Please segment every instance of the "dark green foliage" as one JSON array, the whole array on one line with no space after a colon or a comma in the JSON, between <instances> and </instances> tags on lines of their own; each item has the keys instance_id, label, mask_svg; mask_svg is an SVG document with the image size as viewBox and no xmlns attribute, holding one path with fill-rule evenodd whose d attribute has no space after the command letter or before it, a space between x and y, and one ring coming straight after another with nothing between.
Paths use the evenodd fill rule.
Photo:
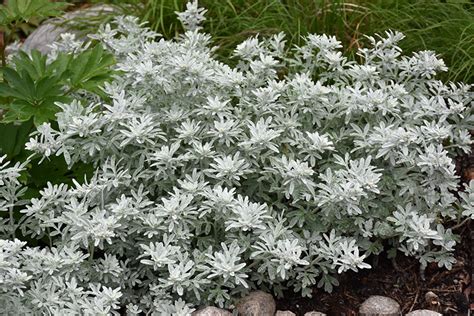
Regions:
<instances>
[{"instance_id":1,"label":"dark green foliage","mask_svg":"<svg viewBox=\"0 0 474 316\"><path fill-rule=\"evenodd\" d=\"M52 156L49 160L45 160L40 164L36 161L33 162L34 167L31 168L28 173L28 177L27 181L30 183L30 187L34 193L38 190L46 186L48 181L54 184L59 184L64 183L69 185L73 185L72 179L76 179L80 182L84 181L84 176L91 177L94 168L90 165L82 163L76 163L70 170L68 167L63 157Z\"/></svg>"},{"instance_id":2,"label":"dark green foliage","mask_svg":"<svg viewBox=\"0 0 474 316\"><path fill-rule=\"evenodd\" d=\"M13 58L11 66L2 67L1 72L3 76L0 87L0 155L6 154L9 160L18 161L24 161L30 154L24 148L34 127L46 122L55 123L55 114L60 110L55 102L69 102L79 96L73 92L80 91L87 91L98 95L102 94L101 87L104 82L111 80L115 72L111 69L115 61L113 55L105 51L100 44L77 54L60 53L54 61L47 63L47 57L37 51L33 51L29 54L21 52ZM39 159L33 159L27 171L22 177L22 181L28 185L27 197L37 196L39 190L45 186L47 182L72 184L72 179L83 180L85 175L90 175L92 170L91 166L84 164L76 164L70 171L62 157L50 157L52 158L39 164Z\"/></svg>"},{"instance_id":3,"label":"dark green foliage","mask_svg":"<svg viewBox=\"0 0 474 316\"><path fill-rule=\"evenodd\" d=\"M71 93L81 89L98 94L101 94L100 88L103 83L111 79L113 73L110 67L115 63L112 55L104 51L100 44L77 55L61 53L52 63L47 63L46 58L37 51L32 51L30 57L27 53L21 52L13 60L15 67L2 67L3 80L0 84L0 96L2 100L0 106L5 112L3 119L5 123L26 121L32 118L36 126L55 119L55 115L59 108L54 103L59 101L64 102L71 101Z\"/></svg>"},{"instance_id":4,"label":"dark green foliage","mask_svg":"<svg viewBox=\"0 0 474 316\"><path fill-rule=\"evenodd\" d=\"M18 157L23 152L24 145L29 138L29 134L32 130L34 121L30 120L19 124L9 123L11 124L0 124L0 155L6 154L10 158L14 157ZM26 158L25 156L20 158Z\"/></svg>"},{"instance_id":5,"label":"dark green foliage","mask_svg":"<svg viewBox=\"0 0 474 316\"><path fill-rule=\"evenodd\" d=\"M42 18L61 14L63 9L67 6L67 2L52 2L48 0L8 0L6 5L0 5L0 25L3 29L1 30L5 32L5 26L21 23L28 23L33 18Z\"/></svg>"},{"instance_id":6,"label":"dark green foliage","mask_svg":"<svg viewBox=\"0 0 474 316\"><path fill-rule=\"evenodd\" d=\"M0 29L2 41L0 43L0 55L3 67L6 65L5 56L5 47L20 37L20 32L24 35L32 31L30 24L38 25L42 19L52 16L56 16L62 13L62 10L69 5L65 2L58 2L47 0L9 0L4 4L0 4Z\"/></svg>"},{"instance_id":7,"label":"dark green foliage","mask_svg":"<svg viewBox=\"0 0 474 316\"><path fill-rule=\"evenodd\" d=\"M114 56L108 52L104 51L101 45L97 45L92 49L87 50L77 56L67 55L64 57L61 54L60 59L65 58L66 60L61 62L65 64L67 60L67 71L62 77L72 90L83 89L97 94L101 94L100 86L105 82L111 80L114 72L111 71L111 67L114 63Z\"/></svg>"},{"instance_id":8,"label":"dark green foliage","mask_svg":"<svg viewBox=\"0 0 474 316\"><path fill-rule=\"evenodd\" d=\"M4 98L4 103L0 104L0 107L6 111L2 121L8 123L17 121L20 122L26 121L32 118L36 126L55 118L55 114L58 109L54 103L58 101L67 101L62 90L60 77L52 73L50 67L45 67L45 58L34 58L30 59L24 52L14 61L18 68L2 67L3 80L0 84L0 97ZM38 56L38 52L32 54Z\"/></svg>"}]
</instances>

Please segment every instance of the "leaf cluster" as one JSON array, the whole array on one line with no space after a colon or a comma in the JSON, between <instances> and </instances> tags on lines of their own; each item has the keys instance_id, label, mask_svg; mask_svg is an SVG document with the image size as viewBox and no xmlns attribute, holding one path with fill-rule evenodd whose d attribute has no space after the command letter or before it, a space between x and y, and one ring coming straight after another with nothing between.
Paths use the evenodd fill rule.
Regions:
<instances>
[{"instance_id":1,"label":"leaf cluster","mask_svg":"<svg viewBox=\"0 0 474 316\"><path fill-rule=\"evenodd\" d=\"M67 102L73 100L73 93L82 90L92 93L101 94L100 88L103 83L111 80L113 73L110 68L114 63L114 57L103 49L101 45L97 45L93 48L85 50L77 55L63 52L58 54L55 60L48 62L47 56L43 55L37 51L33 51L29 54L25 52L21 52L13 58L13 65L2 67L3 80L0 84L0 96L3 102L0 106L4 111L2 122L6 123L27 121L32 118L36 126L55 119L55 114L59 111L59 107L55 105L56 101Z\"/></svg>"},{"instance_id":2,"label":"leaf cluster","mask_svg":"<svg viewBox=\"0 0 474 316\"><path fill-rule=\"evenodd\" d=\"M63 10L68 4L67 2L60 2L45 0L10 0L5 3L0 5L0 28L3 32L7 32L11 30L13 26L18 27L22 23L29 23L33 18L40 19L61 14Z\"/></svg>"}]
</instances>

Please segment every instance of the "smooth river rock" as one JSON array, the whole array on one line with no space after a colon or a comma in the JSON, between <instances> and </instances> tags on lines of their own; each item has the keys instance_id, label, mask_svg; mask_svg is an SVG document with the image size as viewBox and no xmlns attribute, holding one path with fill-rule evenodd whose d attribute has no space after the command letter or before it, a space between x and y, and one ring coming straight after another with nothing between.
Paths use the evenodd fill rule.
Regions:
<instances>
[{"instance_id":1,"label":"smooth river rock","mask_svg":"<svg viewBox=\"0 0 474 316\"><path fill-rule=\"evenodd\" d=\"M236 305L236 307L240 316L267 316L274 315L276 311L276 304L273 296L269 294L262 291L254 291L247 296L241 299Z\"/></svg>"},{"instance_id":2,"label":"smooth river rock","mask_svg":"<svg viewBox=\"0 0 474 316\"><path fill-rule=\"evenodd\" d=\"M192 316L233 316L231 315L233 314L226 310L215 307L213 307L209 306L198 310L192 313Z\"/></svg>"},{"instance_id":3,"label":"smooth river rock","mask_svg":"<svg viewBox=\"0 0 474 316\"><path fill-rule=\"evenodd\" d=\"M382 316L396 316L401 315L401 311L400 306L396 301L388 297L382 296L371 296L366 300L362 303L359 309L359 315L364 316L369 316L373 315Z\"/></svg>"},{"instance_id":4,"label":"smooth river rock","mask_svg":"<svg viewBox=\"0 0 474 316\"><path fill-rule=\"evenodd\" d=\"M406 314L406 316L441 316L443 315L439 313L431 310L423 309L425 310L415 310L411 312Z\"/></svg>"}]
</instances>

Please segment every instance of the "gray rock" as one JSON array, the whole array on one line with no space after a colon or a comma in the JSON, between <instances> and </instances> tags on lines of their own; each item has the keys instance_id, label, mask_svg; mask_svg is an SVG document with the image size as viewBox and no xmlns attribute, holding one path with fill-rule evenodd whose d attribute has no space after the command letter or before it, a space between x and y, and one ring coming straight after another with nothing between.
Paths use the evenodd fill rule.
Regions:
<instances>
[{"instance_id":1,"label":"gray rock","mask_svg":"<svg viewBox=\"0 0 474 316\"><path fill-rule=\"evenodd\" d=\"M80 20L82 18L94 17L104 13L112 13L118 11L115 7L108 5L99 5L95 6L92 6L88 8L69 12L60 17L50 19L44 22L34 31L28 36L21 47L23 50L28 51L35 49L45 54L49 53L51 50L50 45L59 39L61 34L66 33L73 33L79 36L81 32L72 28L73 20L74 19Z\"/></svg>"},{"instance_id":2,"label":"gray rock","mask_svg":"<svg viewBox=\"0 0 474 316\"><path fill-rule=\"evenodd\" d=\"M276 311L276 305L272 295L269 294L262 291L254 291L247 296L241 299L236 305L237 310L241 316L267 316L274 315Z\"/></svg>"},{"instance_id":3,"label":"gray rock","mask_svg":"<svg viewBox=\"0 0 474 316\"><path fill-rule=\"evenodd\" d=\"M296 316L296 314L290 311L277 311L275 316Z\"/></svg>"},{"instance_id":4,"label":"gray rock","mask_svg":"<svg viewBox=\"0 0 474 316\"><path fill-rule=\"evenodd\" d=\"M214 307L208 306L210 307L206 307L192 313L192 316L233 316L231 315L233 314L226 310Z\"/></svg>"},{"instance_id":5,"label":"gray rock","mask_svg":"<svg viewBox=\"0 0 474 316\"><path fill-rule=\"evenodd\" d=\"M61 34L66 33L74 33L74 31L68 29L62 26L54 25L55 22L59 23L60 19L54 19L47 22L39 26L34 32L30 34L22 45L22 49L26 51L30 51L34 49L39 51L44 54L48 54L51 50L50 45L59 39Z\"/></svg>"},{"instance_id":6,"label":"gray rock","mask_svg":"<svg viewBox=\"0 0 474 316\"><path fill-rule=\"evenodd\" d=\"M411 312L406 314L406 316L441 316L443 315L439 313L431 310L423 309L425 310L415 310Z\"/></svg>"},{"instance_id":7,"label":"gray rock","mask_svg":"<svg viewBox=\"0 0 474 316\"><path fill-rule=\"evenodd\" d=\"M318 311L310 311L312 312L308 312L303 315L305 316L325 316L327 315Z\"/></svg>"},{"instance_id":8,"label":"gray rock","mask_svg":"<svg viewBox=\"0 0 474 316\"><path fill-rule=\"evenodd\" d=\"M400 305L394 300L388 297L380 296L371 296L366 300L362 303L359 309L359 315L364 316L374 315L387 316L396 316L401 315Z\"/></svg>"}]
</instances>

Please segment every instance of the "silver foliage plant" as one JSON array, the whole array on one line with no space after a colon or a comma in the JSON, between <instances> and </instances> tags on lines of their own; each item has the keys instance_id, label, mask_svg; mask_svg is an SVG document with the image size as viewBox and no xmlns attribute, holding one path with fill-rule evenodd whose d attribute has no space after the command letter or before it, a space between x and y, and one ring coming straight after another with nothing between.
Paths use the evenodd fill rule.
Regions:
<instances>
[{"instance_id":1,"label":"silver foliage plant","mask_svg":"<svg viewBox=\"0 0 474 316\"><path fill-rule=\"evenodd\" d=\"M470 151L472 122L470 85L439 82L433 76L447 67L433 52L425 51L405 57L397 45L404 35L388 31L384 37L367 37L372 47L359 50L360 62L349 60L340 53L341 44L333 36L307 35L305 45L288 50L282 33L266 39L250 38L235 48L236 68L215 60L210 36L199 31L205 12L193 1L179 17L188 30L176 40L164 40L131 17L119 17L113 25L105 25L94 37L115 54L121 74L103 89L110 98L60 104L57 129L46 123L39 127L26 146L44 159L61 154L70 166L79 161L95 164L94 176L72 186L50 184L25 206L21 206L20 165L10 166L0 163L0 209L10 213L13 206L21 209L21 220L6 216L1 225L3 237L0 241L0 304L7 313L45 315L108 315L126 311L127 315L188 315L200 304L209 303L228 307L232 300L257 287L280 295L287 287L309 297L315 285L329 291L338 285L337 274L371 267L367 258L385 250L419 258L423 268L431 261L449 269L454 262L452 254L457 238L443 223L473 218L473 183L457 198L458 182L452 157ZM31 247L13 236L19 231L30 238L48 240L48 247ZM58 44L55 50L79 46Z\"/></svg>"}]
</instances>

